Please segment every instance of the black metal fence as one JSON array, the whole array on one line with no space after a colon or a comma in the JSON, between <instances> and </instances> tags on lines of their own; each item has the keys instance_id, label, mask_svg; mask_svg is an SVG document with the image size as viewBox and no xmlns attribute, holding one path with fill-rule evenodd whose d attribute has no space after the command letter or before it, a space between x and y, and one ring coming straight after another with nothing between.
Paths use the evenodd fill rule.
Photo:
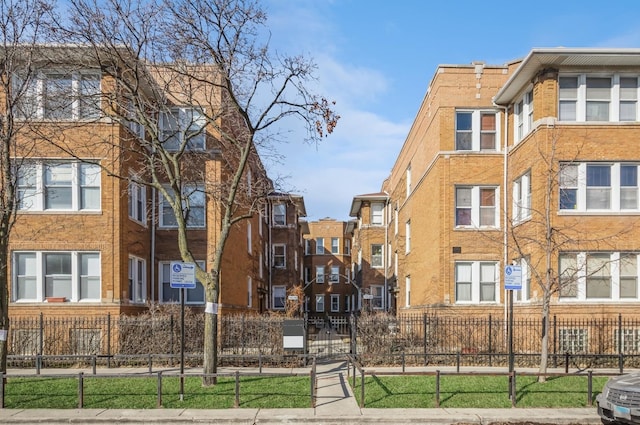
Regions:
<instances>
[{"instance_id":1,"label":"black metal fence","mask_svg":"<svg viewBox=\"0 0 640 425\"><path fill-rule=\"evenodd\" d=\"M355 337L348 346L350 351L368 364L453 364L506 365L508 353L513 351L517 366L534 366L539 365L543 327L540 318L514 319L512 351L508 345L508 328L504 318L491 316L475 318L453 317L440 317L429 314L406 315L397 317L384 314L363 314L355 318ZM10 356L100 356L111 357L151 354L172 357L180 353L180 317L175 315L103 317L40 317L13 318L8 338ZM640 362L640 319L618 316L613 318L569 319L553 316L548 325L550 366L563 366L568 362L577 367L636 367ZM283 316L273 315L221 316L219 339L220 355L255 356L259 355L284 356L282 333ZM203 351L203 323L196 314L185 317L185 352L189 358L197 358Z\"/></svg>"}]
</instances>

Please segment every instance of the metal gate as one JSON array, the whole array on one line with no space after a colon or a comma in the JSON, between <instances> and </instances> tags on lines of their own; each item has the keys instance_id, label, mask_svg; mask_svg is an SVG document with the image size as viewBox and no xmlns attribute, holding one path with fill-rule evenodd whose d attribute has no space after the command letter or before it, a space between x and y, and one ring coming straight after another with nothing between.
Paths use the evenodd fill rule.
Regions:
<instances>
[{"instance_id":1,"label":"metal gate","mask_svg":"<svg viewBox=\"0 0 640 425\"><path fill-rule=\"evenodd\" d=\"M351 316L308 316L306 326L307 354L315 356L318 358L326 358L341 357L345 354L352 352L354 346L355 336L355 323Z\"/></svg>"}]
</instances>

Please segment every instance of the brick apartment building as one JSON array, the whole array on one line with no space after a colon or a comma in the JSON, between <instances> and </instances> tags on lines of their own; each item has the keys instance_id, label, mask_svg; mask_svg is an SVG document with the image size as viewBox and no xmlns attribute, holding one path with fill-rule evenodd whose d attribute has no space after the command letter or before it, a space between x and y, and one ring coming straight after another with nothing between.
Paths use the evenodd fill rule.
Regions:
<instances>
[{"instance_id":1,"label":"brick apartment building","mask_svg":"<svg viewBox=\"0 0 640 425\"><path fill-rule=\"evenodd\" d=\"M560 284L551 295L551 313L581 317L607 316L613 314L637 315L640 298L638 283L640 244L638 167L640 163L640 113L639 102L640 49L583 49L555 48L532 50L525 58L499 67L478 62L467 65L441 65L437 69L390 175L384 182L373 213L366 210L367 196L355 197L350 213L361 221L360 235L371 231L373 219L387 233L373 242L359 242L364 261L383 266L390 293L395 295L397 313L430 312L442 315L504 314L508 292L504 290L504 266L511 264L522 265L522 289L514 292L516 315L539 314L543 293L539 284L548 272ZM379 261L380 243L388 245Z\"/></svg>"},{"instance_id":2,"label":"brick apartment building","mask_svg":"<svg viewBox=\"0 0 640 425\"><path fill-rule=\"evenodd\" d=\"M10 315L14 317L42 314L49 316L87 316L133 314L146 311L151 303L173 303L180 300L180 290L171 288L169 276L171 261L181 261L175 217L161 194L137 181L135 177L145 173L132 148L146 137L140 121L116 119L106 112L115 104L124 105L118 79L87 59L92 56L78 46L42 46L33 67L36 71L28 77L29 90L20 102L16 120L21 125L16 162L19 166L17 217L10 239ZM271 252L274 241L284 246L298 262L290 268L301 270L301 227L297 218L305 215L303 198L275 194L258 155L254 154L249 160L240 189L245 200L261 197L263 207L233 226L224 249L220 279L220 313L260 312L277 307L280 287L301 284L301 275L281 276L275 262L281 261L279 254ZM231 175L228 165L235 161L218 134L199 116L201 109L215 106L195 97L197 104L180 102L180 95L166 94L173 102L160 112L150 113L148 119L157 121L158 133L172 132L166 143L180 143L190 136L182 161L188 165L183 203L188 203L187 231L190 251L201 267L209 268L220 233L223 206L208 194L207 188L224 186ZM197 308L204 307L204 287L198 282L195 289L186 289L185 304ZM233 132L237 122L221 123L221 127ZM148 73L162 79L162 72L149 68ZM170 86L159 82L150 90ZM206 99L217 103L219 97Z\"/></svg>"},{"instance_id":3,"label":"brick apartment building","mask_svg":"<svg viewBox=\"0 0 640 425\"><path fill-rule=\"evenodd\" d=\"M356 219L349 221L348 231L352 238L352 260L356 284L360 288L363 295L363 307L369 311L394 311L396 293L390 290L387 280L386 267L390 252L387 236L387 225L388 221L384 216L389 197L386 193L361 194L353 198L350 215Z\"/></svg>"},{"instance_id":4,"label":"brick apartment building","mask_svg":"<svg viewBox=\"0 0 640 425\"><path fill-rule=\"evenodd\" d=\"M326 218L308 223L308 233L304 235L304 276L305 310L311 318L330 316L336 317L345 316L360 310L360 294L355 282L353 273L350 269L351 263L351 236L348 231L348 223L330 218Z\"/></svg>"}]
</instances>

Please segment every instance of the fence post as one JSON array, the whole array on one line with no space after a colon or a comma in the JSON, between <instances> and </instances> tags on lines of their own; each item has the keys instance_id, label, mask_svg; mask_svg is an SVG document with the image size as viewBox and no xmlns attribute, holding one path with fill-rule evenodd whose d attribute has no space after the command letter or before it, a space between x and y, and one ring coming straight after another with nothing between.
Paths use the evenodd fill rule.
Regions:
<instances>
[{"instance_id":1,"label":"fence post","mask_svg":"<svg viewBox=\"0 0 640 425\"><path fill-rule=\"evenodd\" d=\"M44 330L44 328L43 313L41 312L39 316L39 341L38 354L40 355L44 354L43 351Z\"/></svg>"},{"instance_id":2,"label":"fence post","mask_svg":"<svg viewBox=\"0 0 640 425\"><path fill-rule=\"evenodd\" d=\"M239 370L235 370L235 397L234 408L238 408L240 404L240 393L239 395L240 389L240 374Z\"/></svg>"},{"instance_id":3,"label":"fence post","mask_svg":"<svg viewBox=\"0 0 640 425\"><path fill-rule=\"evenodd\" d=\"M80 372L78 376L78 408L81 409L83 408L84 395L83 386L83 372Z\"/></svg>"},{"instance_id":4,"label":"fence post","mask_svg":"<svg viewBox=\"0 0 640 425\"><path fill-rule=\"evenodd\" d=\"M107 316L107 364L108 368L110 368L111 362L110 363L111 357L111 316L110 311Z\"/></svg>"},{"instance_id":5,"label":"fence post","mask_svg":"<svg viewBox=\"0 0 640 425\"><path fill-rule=\"evenodd\" d=\"M489 367L493 366L492 365L492 316L490 313L489 317L488 336L488 347L489 363Z\"/></svg>"},{"instance_id":6,"label":"fence post","mask_svg":"<svg viewBox=\"0 0 640 425\"><path fill-rule=\"evenodd\" d=\"M593 371L589 369L588 374L588 407L592 407L593 404L592 401L593 381L592 383L593 375Z\"/></svg>"},{"instance_id":7,"label":"fence post","mask_svg":"<svg viewBox=\"0 0 640 425\"><path fill-rule=\"evenodd\" d=\"M316 377L315 358L312 363L312 365L310 373L310 378L311 404L311 408L315 408L316 403L315 396L315 383Z\"/></svg>"},{"instance_id":8,"label":"fence post","mask_svg":"<svg viewBox=\"0 0 640 425\"><path fill-rule=\"evenodd\" d=\"M565 373L568 373L569 371L569 367L570 355L568 351L566 351L565 354Z\"/></svg>"},{"instance_id":9,"label":"fence post","mask_svg":"<svg viewBox=\"0 0 640 425\"><path fill-rule=\"evenodd\" d=\"M553 345L554 363L554 367L557 367L557 318L555 314L553 317ZM543 332L548 332L548 329L543 329Z\"/></svg>"},{"instance_id":10,"label":"fence post","mask_svg":"<svg viewBox=\"0 0 640 425\"><path fill-rule=\"evenodd\" d=\"M424 363L425 367L427 364L427 353L428 349L427 348L427 325L428 323L427 318L427 314L423 312L423 343Z\"/></svg>"},{"instance_id":11,"label":"fence post","mask_svg":"<svg viewBox=\"0 0 640 425\"><path fill-rule=\"evenodd\" d=\"M440 406L440 370L436 370L436 380L435 387L436 399L435 404L436 402L436 407L439 408Z\"/></svg>"},{"instance_id":12,"label":"fence post","mask_svg":"<svg viewBox=\"0 0 640 425\"><path fill-rule=\"evenodd\" d=\"M458 374L460 371L461 356L461 352L459 350L456 354L456 370Z\"/></svg>"},{"instance_id":13,"label":"fence post","mask_svg":"<svg viewBox=\"0 0 640 425\"><path fill-rule=\"evenodd\" d=\"M622 316L623 315L619 314L618 319L618 343L619 365L619 369L620 373L623 373L624 363L622 339Z\"/></svg>"},{"instance_id":14,"label":"fence post","mask_svg":"<svg viewBox=\"0 0 640 425\"><path fill-rule=\"evenodd\" d=\"M95 355L96 354L92 355L92 371L93 375L96 375L97 356Z\"/></svg>"},{"instance_id":15,"label":"fence post","mask_svg":"<svg viewBox=\"0 0 640 425\"><path fill-rule=\"evenodd\" d=\"M157 408L161 408L162 406L162 371L157 372Z\"/></svg>"},{"instance_id":16,"label":"fence post","mask_svg":"<svg viewBox=\"0 0 640 425\"><path fill-rule=\"evenodd\" d=\"M405 351L403 350L401 354L402 364L402 372L405 373L406 360L405 355Z\"/></svg>"},{"instance_id":17,"label":"fence post","mask_svg":"<svg viewBox=\"0 0 640 425\"><path fill-rule=\"evenodd\" d=\"M36 374L40 376L42 364L42 356L43 355L39 354L37 355L36 356Z\"/></svg>"}]
</instances>

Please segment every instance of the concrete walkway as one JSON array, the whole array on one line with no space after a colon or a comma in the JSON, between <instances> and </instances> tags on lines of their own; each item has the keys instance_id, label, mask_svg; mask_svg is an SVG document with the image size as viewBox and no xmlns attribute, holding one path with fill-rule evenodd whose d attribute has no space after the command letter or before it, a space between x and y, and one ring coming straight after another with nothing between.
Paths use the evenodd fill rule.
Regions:
<instances>
[{"instance_id":1,"label":"concrete walkway","mask_svg":"<svg viewBox=\"0 0 640 425\"><path fill-rule=\"evenodd\" d=\"M480 425L501 424L538 424L591 425L601 424L595 408L557 409L534 409L524 408L502 409L360 409L347 381L347 362L317 363L317 396L315 408L286 409L262 409L250 408L228 409L154 409L143 410L131 409L0 409L0 424L88 424L214 424L228 425L235 424L280 424L285 423L326 425L367 423L374 424L416 425L455 424ZM123 369L99 369L99 373L123 373ZM25 370L10 370L9 375L25 374ZM145 369L126 369L131 373L145 373ZM68 374L82 371L57 370ZM52 370L42 370L42 374L49 374ZM309 369L300 369L300 374ZM92 370L85 370L86 375Z\"/></svg>"}]
</instances>

